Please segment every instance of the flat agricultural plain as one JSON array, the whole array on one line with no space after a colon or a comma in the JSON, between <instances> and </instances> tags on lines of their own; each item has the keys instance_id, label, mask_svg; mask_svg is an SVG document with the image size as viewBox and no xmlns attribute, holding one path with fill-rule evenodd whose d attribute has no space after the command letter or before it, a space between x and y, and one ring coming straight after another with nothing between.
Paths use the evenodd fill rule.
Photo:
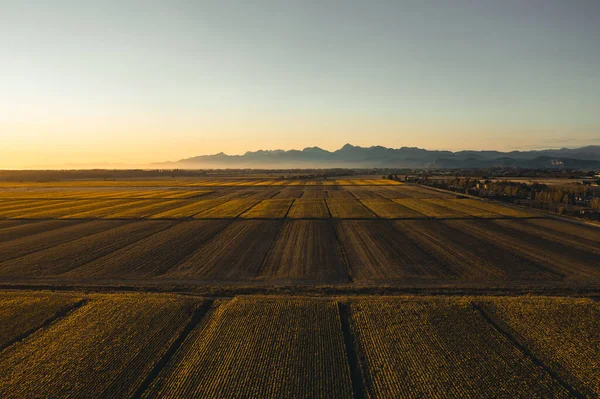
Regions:
<instances>
[{"instance_id":1,"label":"flat agricultural plain","mask_svg":"<svg viewBox=\"0 0 600 399\"><path fill-rule=\"evenodd\" d=\"M600 285L600 228L491 201L461 197L434 189L382 179L292 180L253 178L192 178L184 179L92 181L61 181L44 183L0 182L0 284L96 285L141 284L157 286L198 287L210 285L237 287L313 287L328 286L356 290L385 286L406 287L410 285L469 288L526 287L561 289L597 289Z\"/></svg>"},{"instance_id":2,"label":"flat agricultural plain","mask_svg":"<svg viewBox=\"0 0 600 399\"><path fill-rule=\"evenodd\" d=\"M30 182L0 181L0 398L444 398L600 398L600 227L496 202L383 179L361 178L314 180L238 177L172 179Z\"/></svg>"}]
</instances>

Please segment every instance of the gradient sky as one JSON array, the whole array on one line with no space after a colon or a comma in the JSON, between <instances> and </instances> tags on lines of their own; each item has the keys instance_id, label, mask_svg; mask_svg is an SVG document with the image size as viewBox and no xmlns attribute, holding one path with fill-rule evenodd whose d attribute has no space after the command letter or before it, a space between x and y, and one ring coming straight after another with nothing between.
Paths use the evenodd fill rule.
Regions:
<instances>
[{"instance_id":1,"label":"gradient sky","mask_svg":"<svg viewBox=\"0 0 600 399\"><path fill-rule=\"evenodd\" d=\"M169 160L222 151L233 154L260 149L290 149L316 145L333 150L348 142L356 145L415 146L433 149L527 149L600 144L600 0L448 0L382 1L324 0L278 1L256 0L216 1L0 0L0 168L11 168L106 162L132 164Z\"/></svg>"}]
</instances>

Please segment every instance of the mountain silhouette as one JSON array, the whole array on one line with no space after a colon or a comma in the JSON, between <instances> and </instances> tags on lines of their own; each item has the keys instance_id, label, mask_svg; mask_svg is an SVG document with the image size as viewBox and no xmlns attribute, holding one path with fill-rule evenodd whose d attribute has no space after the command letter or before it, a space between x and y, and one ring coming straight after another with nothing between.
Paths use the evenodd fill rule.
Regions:
<instances>
[{"instance_id":1,"label":"mountain silhouette","mask_svg":"<svg viewBox=\"0 0 600 399\"><path fill-rule=\"evenodd\" d=\"M567 148L542 150L502 152L498 151L479 151L465 150L456 152L439 150L429 150L413 147L389 148L381 146L362 147L346 144L338 150L329 151L316 147L307 147L302 150L269 150L249 151L242 155L228 155L222 152L211 155L202 155L174 162L160 163L161 167L182 168L348 168L369 168L373 167L400 168L471 168L494 167L551 168L561 167L570 168L600 168L600 146L589 146L572 149Z\"/></svg>"}]
</instances>

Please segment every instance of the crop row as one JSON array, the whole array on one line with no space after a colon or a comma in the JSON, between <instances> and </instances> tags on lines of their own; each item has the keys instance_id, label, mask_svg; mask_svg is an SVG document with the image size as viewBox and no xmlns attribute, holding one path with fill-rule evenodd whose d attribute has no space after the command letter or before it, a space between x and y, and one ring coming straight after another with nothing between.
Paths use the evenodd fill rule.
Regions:
<instances>
[{"instance_id":1,"label":"crop row","mask_svg":"<svg viewBox=\"0 0 600 399\"><path fill-rule=\"evenodd\" d=\"M0 338L13 341L0 353L0 397L5 398L50 397L107 397L180 398L265 397L274 398L303 397L442 398L455 397L542 398L597 397L600 393L598 374L600 365L599 304L587 299L502 297L352 297L334 298L272 297L239 297L207 303L201 298L168 294L66 294L4 292L0 294ZM43 323L58 311L69 309L52 323Z\"/></svg>"},{"instance_id":2,"label":"crop row","mask_svg":"<svg viewBox=\"0 0 600 399\"><path fill-rule=\"evenodd\" d=\"M352 301L350 320L358 351L364 355L359 358L367 392L371 397L438 398L459 397L482 398L497 397L512 398L516 397L539 398L569 398L569 392L493 327L465 300L376 300Z\"/></svg>"},{"instance_id":3,"label":"crop row","mask_svg":"<svg viewBox=\"0 0 600 399\"><path fill-rule=\"evenodd\" d=\"M197 300L171 296L135 295L109 295L92 300L62 320L32 334L23 341L9 347L0 354L0 372L3 377L0 381L0 394L1 398L66 397L94 397L115 398L132 397L157 362L166 352L179 333L184 327L199 304Z\"/></svg>"},{"instance_id":4,"label":"crop row","mask_svg":"<svg viewBox=\"0 0 600 399\"><path fill-rule=\"evenodd\" d=\"M566 381L587 397L600 397L600 307L588 299L542 298L515 298L493 299L486 298L481 304L487 313L505 328L523 344L532 350L545 364L552 365L555 371Z\"/></svg>"}]
</instances>

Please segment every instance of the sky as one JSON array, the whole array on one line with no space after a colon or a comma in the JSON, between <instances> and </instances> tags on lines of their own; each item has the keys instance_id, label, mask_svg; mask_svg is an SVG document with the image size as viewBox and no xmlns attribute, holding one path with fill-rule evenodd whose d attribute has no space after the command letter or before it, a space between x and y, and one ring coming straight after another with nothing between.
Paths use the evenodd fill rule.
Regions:
<instances>
[{"instance_id":1,"label":"sky","mask_svg":"<svg viewBox=\"0 0 600 399\"><path fill-rule=\"evenodd\" d=\"M379 145L396 148L407 146L434 149L492 149L501 150L576 147L600 142L600 0L386 0L308 0L296 1L252 0L189 1L125 0L0 0L0 168L45 167L72 164L138 165L220 152L235 154L262 149L301 149L311 145L333 150L347 143L364 146Z\"/></svg>"}]
</instances>

